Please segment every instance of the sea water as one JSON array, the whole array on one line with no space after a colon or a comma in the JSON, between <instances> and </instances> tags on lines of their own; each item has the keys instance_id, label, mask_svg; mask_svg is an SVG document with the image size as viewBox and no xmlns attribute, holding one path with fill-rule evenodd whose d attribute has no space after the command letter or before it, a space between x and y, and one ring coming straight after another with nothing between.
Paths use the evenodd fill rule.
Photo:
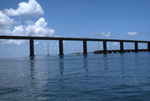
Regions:
<instances>
[{"instance_id":1,"label":"sea water","mask_svg":"<svg viewBox=\"0 0 150 101\"><path fill-rule=\"evenodd\" d=\"M76 55L70 54L63 57L55 56L37 56L34 58L25 57L11 58L1 58L0 61L0 101L150 101L150 53L146 52L140 52L138 53L123 53L125 54L114 53L105 55L103 54L88 54L87 56L83 55Z\"/></svg>"}]
</instances>

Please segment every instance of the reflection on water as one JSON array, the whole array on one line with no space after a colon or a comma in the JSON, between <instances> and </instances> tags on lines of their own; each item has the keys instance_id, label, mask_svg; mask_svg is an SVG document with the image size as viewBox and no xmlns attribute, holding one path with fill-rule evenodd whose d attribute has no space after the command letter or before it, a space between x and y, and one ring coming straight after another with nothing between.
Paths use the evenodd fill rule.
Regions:
<instances>
[{"instance_id":1,"label":"reflection on water","mask_svg":"<svg viewBox=\"0 0 150 101\"><path fill-rule=\"evenodd\" d=\"M31 79L34 79L35 72L34 69L35 64L34 63L34 58L30 58L30 75Z\"/></svg>"},{"instance_id":2,"label":"reflection on water","mask_svg":"<svg viewBox=\"0 0 150 101\"><path fill-rule=\"evenodd\" d=\"M149 101L150 96L150 74L149 76L150 70L150 53L127 53L123 54L117 54L95 55L90 54L88 55L82 55L78 56L72 55L67 55L63 57L53 56L47 57L41 56L33 58L27 58L7 59L3 59L0 62L0 100L3 101L7 100L18 101L23 101L21 100L28 101L119 101Z\"/></svg>"},{"instance_id":3,"label":"reflection on water","mask_svg":"<svg viewBox=\"0 0 150 101\"><path fill-rule=\"evenodd\" d=\"M103 57L104 61L104 69L107 69L105 70L109 69L108 65L107 54L105 54L103 55L104 59Z\"/></svg>"},{"instance_id":4,"label":"reflection on water","mask_svg":"<svg viewBox=\"0 0 150 101\"><path fill-rule=\"evenodd\" d=\"M30 84L30 88L29 95L28 95L31 101L35 101L38 99L36 98L37 94L36 84L35 77L35 61L33 56L32 58L30 58L29 62L30 60L30 79L31 77Z\"/></svg>"},{"instance_id":5,"label":"reflection on water","mask_svg":"<svg viewBox=\"0 0 150 101\"><path fill-rule=\"evenodd\" d=\"M63 57L60 57L59 63L60 73L62 76L64 72L64 63L63 59L64 61Z\"/></svg>"},{"instance_id":6,"label":"reflection on water","mask_svg":"<svg viewBox=\"0 0 150 101\"><path fill-rule=\"evenodd\" d=\"M88 63L87 59L88 55L83 55L83 65L85 66L83 66L86 72L88 71Z\"/></svg>"}]
</instances>

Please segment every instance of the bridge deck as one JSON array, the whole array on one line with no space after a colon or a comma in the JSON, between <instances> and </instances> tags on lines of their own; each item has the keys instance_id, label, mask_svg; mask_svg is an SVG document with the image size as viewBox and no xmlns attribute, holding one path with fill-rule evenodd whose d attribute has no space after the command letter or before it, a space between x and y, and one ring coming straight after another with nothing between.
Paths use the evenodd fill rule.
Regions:
<instances>
[{"instance_id":1,"label":"bridge deck","mask_svg":"<svg viewBox=\"0 0 150 101\"><path fill-rule=\"evenodd\" d=\"M87 38L77 38L63 37L45 37L31 36L6 36L2 35L1 34L0 39L18 39L22 40L20 39L25 40L33 39L36 40L65 40L80 41L84 41L82 40L91 41L103 41L118 42L136 42L145 43L150 42L150 41L135 40L127 40L113 39L101 39Z\"/></svg>"}]
</instances>

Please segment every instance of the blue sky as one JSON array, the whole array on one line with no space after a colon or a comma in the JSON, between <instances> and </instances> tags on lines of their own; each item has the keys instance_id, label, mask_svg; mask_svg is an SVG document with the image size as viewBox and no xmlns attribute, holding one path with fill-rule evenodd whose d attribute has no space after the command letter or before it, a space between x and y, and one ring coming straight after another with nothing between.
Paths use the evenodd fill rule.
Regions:
<instances>
[{"instance_id":1,"label":"blue sky","mask_svg":"<svg viewBox=\"0 0 150 101\"><path fill-rule=\"evenodd\" d=\"M143 40L149 40L150 28L150 12L149 14L150 8L150 0L1 0L0 7L0 35L17 35L40 36L45 36L47 35L57 37L64 37L99 38L97 37L108 39L120 39ZM15 56L29 56L29 45L28 41L3 40L2 40L0 42L0 57ZM76 52L82 52L82 42L78 42L64 41L64 53L66 54ZM41 41L35 40L35 54L47 54L47 41ZM58 41L48 41L50 46L50 54L58 54ZM88 51L93 51L98 49L97 42L88 42ZM119 49L119 43L108 43L108 49ZM125 43L125 48L134 48L133 43ZM139 44L139 48L146 48L146 44ZM100 49L102 49L102 44L100 41Z\"/></svg>"}]
</instances>

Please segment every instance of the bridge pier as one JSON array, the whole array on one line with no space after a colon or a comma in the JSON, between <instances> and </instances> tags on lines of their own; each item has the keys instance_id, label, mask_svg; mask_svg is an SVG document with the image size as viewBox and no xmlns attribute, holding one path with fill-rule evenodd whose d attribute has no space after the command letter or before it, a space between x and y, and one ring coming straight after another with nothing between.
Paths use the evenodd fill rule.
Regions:
<instances>
[{"instance_id":1,"label":"bridge pier","mask_svg":"<svg viewBox=\"0 0 150 101\"><path fill-rule=\"evenodd\" d=\"M106 54L107 54L107 42L105 41L103 41L103 53Z\"/></svg>"},{"instance_id":2,"label":"bridge pier","mask_svg":"<svg viewBox=\"0 0 150 101\"><path fill-rule=\"evenodd\" d=\"M150 52L150 42L146 43L149 45L147 45L148 49L148 52Z\"/></svg>"},{"instance_id":3,"label":"bridge pier","mask_svg":"<svg viewBox=\"0 0 150 101\"><path fill-rule=\"evenodd\" d=\"M120 43L120 53L123 53L124 51L124 45L122 40Z\"/></svg>"},{"instance_id":4,"label":"bridge pier","mask_svg":"<svg viewBox=\"0 0 150 101\"><path fill-rule=\"evenodd\" d=\"M83 54L86 55L87 55L87 41L85 40L83 40Z\"/></svg>"},{"instance_id":5,"label":"bridge pier","mask_svg":"<svg viewBox=\"0 0 150 101\"><path fill-rule=\"evenodd\" d=\"M34 40L32 39L30 39L30 56L28 57L34 57L35 56L34 53Z\"/></svg>"},{"instance_id":6,"label":"bridge pier","mask_svg":"<svg viewBox=\"0 0 150 101\"><path fill-rule=\"evenodd\" d=\"M63 56L64 55L63 52L63 40L59 40L59 56Z\"/></svg>"},{"instance_id":7,"label":"bridge pier","mask_svg":"<svg viewBox=\"0 0 150 101\"><path fill-rule=\"evenodd\" d=\"M138 52L138 42L135 42L135 52Z\"/></svg>"}]
</instances>

